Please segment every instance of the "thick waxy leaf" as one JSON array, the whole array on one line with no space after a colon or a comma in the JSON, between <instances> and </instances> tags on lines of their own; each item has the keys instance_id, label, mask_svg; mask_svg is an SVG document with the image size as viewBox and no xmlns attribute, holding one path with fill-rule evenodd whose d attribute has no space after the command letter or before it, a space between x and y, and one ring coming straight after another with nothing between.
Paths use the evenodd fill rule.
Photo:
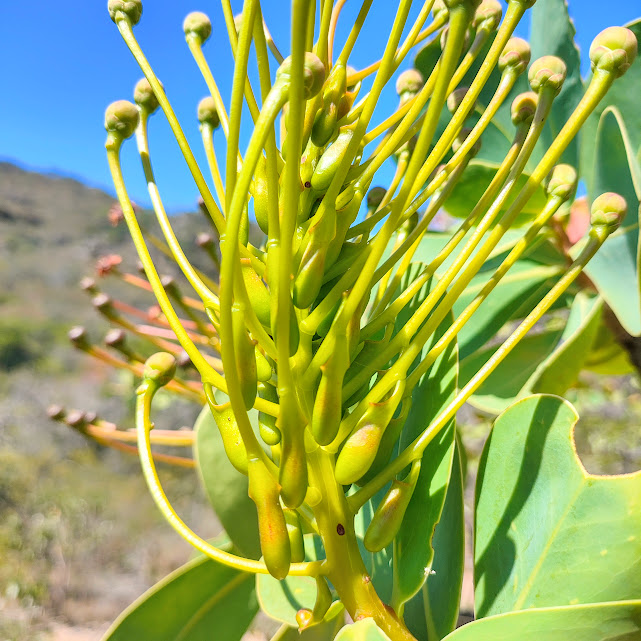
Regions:
<instances>
[{"instance_id":1,"label":"thick waxy leaf","mask_svg":"<svg viewBox=\"0 0 641 641\"><path fill-rule=\"evenodd\" d=\"M561 58L567 64L567 76L560 93L555 99L534 157L540 157L550 146L571 115L584 93L580 72L580 58L579 51L574 41L576 30L569 16L567 0L538 0L532 9L530 42L532 49L532 61L547 54ZM578 139L574 139L565 150L560 161L577 167L579 159Z\"/></svg>"},{"instance_id":2,"label":"thick waxy leaf","mask_svg":"<svg viewBox=\"0 0 641 641\"><path fill-rule=\"evenodd\" d=\"M248 479L233 467L226 455L218 428L208 406L204 406L195 424L196 439L194 449L200 475L208 497L215 511L230 539L241 552L251 558L259 558L261 553L259 540L257 515L254 503L248 496Z\"/></svg>"},{"instance_id":3,"label":"thick waxy leaf","mask_svg":"<svg viewBox=\"0 0 641 641\"><path fill-rule=\"evenodd\" d=\"M629 135L633 154L641 162L641 118L639 110L638 89L641 85L641 56L637 56L635 60L623 77L617 80L597 107L581 130L581 174L587 182L589 192L592 193L595 151L599 123L601 116L608 107L613 106L617 108L621 115ZM633 32L641 44L641 18L627 25Z\"/></svg>"},{"instance_id":4,"label":"thick waxy leaf","mask_svg":"<svg viewBox=\"0 0 641 641\"><path fill-rule=\"evenodd\" d=\"M240 572L219 564L206 557L198 557L169 575L149 590L124 611L103 637L103 641L206 641L216 638L231 641L240 640L258 610L253 575Z\"/></svg>"},{"instance_id":5,"label":"thick waxy leaf","mask_svg":"<svg viewBox=\"0 0 641 641\"><path fill-rule=\"evenodd\" d=\"M541 264L532 260L519 260L484 301L474 315L472 320L466 324L458 334L459 347L461 360L471 355L499 332L505 323L514 318L522 318L533 309L541 296L536 295L539 290L554 277L560 277L560 268ZM480 292L491 277L495 269L493 264L489 269L484 269L473 279L454 305L454 316L461 314Z\"/></svg>"},{"instance_id":6,"label":"thick waxy leaf","mask_svg":"<svg viewBox=\"0 0 641 641\"><path fill-rule=\"evenodd\" d=\"M498 418L487 442L479 466L476 493L475 536L475 607L478 618L517 610L635 599L641 592L641 473L612 477L595 476L587 473L578 459L573 440L573 429L578 418L573 406L559 397L539 395L526 398L516 403Z\"/></svg>"},{"instance_id":7,"label":"thick waxy leaf","mask_svg":"<svg viewBox=\"0 0 641 641\"><path fill-rule=\"evenodd\" d=\"M455 629L458 616L464 567L465 541L464 500L463 494L464 486L461 465L460 452L458 441L453 460L452 471L441 518L436 527L433 540L434 558L432 569L421 589L405 606L404 619L407 626L419 641L438 641Z\"/></svg>"},{"instance_id":8,"label":"thick waxy leaf","mask_svg":"<svg viewBox=\"0 0 641 641\"><path fill-rule=\"evenodd\" d=\"M301 632L297 628L289 626L285 624L278 630L272 641L332 641L338 632L343 627L345 620L345 611L343 606L338 602L334 602L330 608L322 623L310 627Z\"/></svg>"},{"instance_id":9,"label":"thick waxy leaf","mask_svg":"<svg viewBox=\"0 0 641 641\"><path fill-rule=\"evenodd\" d=\"M641 299L639 291L638 249L639 241L639 202L641 198L641 170L630 141L627 131L620 114L616 108L610 107L603 113L598 130L593 184L590 194L592 200L602 193L612 191L620 194L627 200L628 212L621 226L604 244L587 266L586 271L606 302L610 306L625 329L634 336L641 335Z\"/></svg>"},{"instance_id":10,"label":"thick waxy leaf","mask_svg":"<svg viewBox=\"0 0 641 641\"><path fill-rule=\"evenodd\" d=\"M618 603L606 603L531 610L506 614L478 620L460 628L447 637L447 641L626 641L638 639L641 634L641 601L627 601Z\"/></svg>"},{"instance_id":11,"label":"thick waxy leaf","mask_svg":"<svg viewBox=\"0 0 641 641\"><path fill-rule=\"evenodd\" d=\"M256 589L261 608L267 615L290 626L297 628L296 613L301 609L313 609L317 596L316 581L312 577L298 576L289 576L281 582L269 575L261 574L256 576ZM306 560L311 561L325 557L319 539L315 535L305 535L305 542Z\"/></svg>"},{"instance_id":12,"label":"thick waxy leaf","mask_svg":"<svg viewBox=\"0 0 641 641\"><path fill-rule=\"evenodd\" d=\"M497 414L507 408L522 391L538 366L552 353L563 332L562 328L553 328L534 335L530 334L520 341L517 345L488 378L479 387L469 401L471 405L480 410L490 413ZM488 360L501 345L495 345L476 352L461 362L460 373L460 383L463 387Z\"/></svg>"},{"instance_id":13,"label":"thick waxy leaf","mask_svg":"<svg viewBox=\"0 0 641 641\"><path fill-rule=\"evenodd\" d=\"M525 386L528 390L534 393L545 393L561 395L571 386L575 383L579 374L586 362L600 326L603 306L602 299L598 297L592 297L581 291L576 297L571 309L569 318L560 340L560 344L548 358L539 366Z\"/></svg>"},{"instance_id":14,"label":"thick waxy leaf","mask_svg":"<svg viewBox=\"0 0 641 641\"><path fill-rule=\"evenodd\" d=\"M431 567L434 554L432 543L434 528L440 519L450 476L454 446L455 423L453 419L434 439L424 451L419 477L400 529L394 541L395 580L393 601L396 606L409 600L420 590ZM456 395L458 369L457 346L455 340L445 350L423 376L413 391L411 408L400 438L400 452L404 449L428 427L430 423L452 399ZM453 321L449 314L423 349L424 355ZM421 299L427 294L424 290ZM398 321L403 322L402 314ZM417 296L416 305L420 303Z\"/></svg>"},{"instance_id":15,"label":"thick waxy leaf","mask_svg":"<svg viewBox=\"0 0 641 641\"><path fill-rule=\"evenodd\" d=\"M634 368L630 361L629 356L617 342L611 330L602 322L599 327L591 350L585 363L585 368L599 374L608 376L615 375L624 375L634 373Z\"/></svg>"},{"instance_id":16,"label":"thick waxy leaf","mask_svg":"<svg viewBox=\"0 0 641 641\"><path fill-rule=\"evenodd\" d=\"M374 620L370 618L366 618L353 624L348 625L342 628L336 637L336 641L390 641L389 637L379 628L375 624Z\"/></svg>"},{"instance_id":17,"label":"thick waxy leaf","mask_svg":"<svg viewBox=\"0 0 641 641\"><path fill-rule=\"evenodd\" d=\"M454 189L444 205L444 209L451 215L460 218L466 218L481 198L497 172L499 165L485 160L473 160L466 170L463 178ZM514 224L525 223L542 210L546 202L545 190L539 186L520 213ZM525 185L530 175L524 173L517 179L515 189L499 211L504 212L509 208L520 191Z\"/></svg>"}]
</instances>

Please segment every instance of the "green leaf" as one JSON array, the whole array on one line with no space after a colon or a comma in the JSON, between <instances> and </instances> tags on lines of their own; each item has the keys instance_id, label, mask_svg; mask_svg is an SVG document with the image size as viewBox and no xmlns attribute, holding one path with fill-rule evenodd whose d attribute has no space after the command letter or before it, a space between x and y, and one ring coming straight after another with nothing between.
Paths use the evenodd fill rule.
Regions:
<instances>
[{"instance_id":1,"label":"green leaf","mask_svg":"<svg viewBox=\"0 0 641 641\"><path fill-rule=\"evenodd\" d=\"M435 551L432 570L422 588L405 606L404 615L405 623L418 641L438 641L455 629L458 617L464 566L465 543L464 500L463 494L464 486L461 465L461 452L457 441L453 460L452 471L441 518L435 529L433 545Z\"/></svg>"},{"instance_id":2,"label":"green leaf","mask_svg":"<svg viewBox=\"0 0 641 641\"><path fill-rule=\"evenodd\" d=\"M254 585L254 576L219 564L206 557L199 557L186 564L166 577L146 592L123 612L105 634L102 641L206 641L215 638L231 641L240 640L258 610Z\"/></svg>"},{"instance_id":3,"label":"green leaf","mask_svg":"<svg viewBox=\"0 0 641 641\"><path fill-rule=\"evenodd\" d=\"M469 165L465 172L464 178L456 185L444 204L444 208L450 215L460 218L466 218L476 205L490 184L498 169L499 165L488 161L475 159ZM536 190L523 209L512 226L516 226L527 222L541 211L546 203L546 196L544 188L539 185ZM529 174L524 172L518 177L511 195L500 209L501 213L507 211L529 179Z\"/></svg>"},{"instance_id":4,"label":"green leaf","mask_svg":"<svg viewBox=\"0 0 641 641\"><path fill-rule=\"evenodd\" d=\"M315 578L303 576L289 576L285 579L280 581L267 574L258 574L256 578L256 589L261 608L267 615L290 626L297 628L296 613L301 609L313 609L316 599L317 592ZM314 535L304 535L305 542L306 560L313 561L325 557L319 539Z\"/></svg>"},{"instance_id":5,"label":"green leaf","mask_svg":"<svg viewBox=\"0 0 641 641\"><path fill-rule=\"evenodd\" d=\"M560 58L567 64L567 76L560 93L555 99L534 155L538 159L550 146L567 121L581 99L584 92L580 72L580 53L574 41L576 30L569 14L566 0L538 0L532 9L530 42L532 49L532 61L544 55L552 55ZM561 162L579 167L579 154L578 141L576 137L568 146L561 157Z\"/></svg>"},{"instance_id":6,"label":"green leaf","mask_svg":"<svg viewBox=\"0 0 641 641\"><path fill-rule=\"evenodd\" d=\"M626 601L619 603L609 603L529 610L501 615L479 620L463 626L447 637L447 641L635 641L641 634L641 601Z\"/></svg>"},{"instance_id":7,"label":"green leaf","mask_svg":"<svg viewBox=\"0 0 641 641\"><path fill-rule=\"evenodd\" d=\"M624 375L634 373L635 370L630 361L628 353L622 348L616 340L611 330L602 322L599 327L591 350L586 360L585 365L586 369L602 375Z\"/></svg>"},{"instance_id":8,"label":"green leaf","mask_svg":"<svg viewBox=\"0 0 641 641\"><path fill-rule=\"evenodd\" d=\"M431 567L433 558L432 538L435 527L441 517L450 475L454 450L455 421L452 419L428 446L424 452L418 481L399 532L394 541L394 560L395 566L394 605L398 606L411 598L420 590ZM412 392L412 405L401 435L400 444L401 451L406 447L428 427L430 423L455 396L457 387L458 355L456 341L452 341L421 379ZM422 350L424 355L453 322L450 313ZM399 314L400 322L396 324L401 327L404 320ZM421 304L418 298L414 303ZM426 295L424 291L421 300Z\"/></svg>"},{"instance_id":9,"label":"green leaf","mask_svg":"<svg viewBox=\"0 0 641 641\"><path fill-rule=\"evenodd\" d=\"M340 629L344 626L345 614L344 608L340 602L335 602L331 605L327 614L322 622L306 629L301 632L297 627L293 627L283 624L271 641L332 641Z\"/></svg>"},{"instance_id":10,"label":"green leaf","mask_svg":"<svg viewBox=\"0 0 641 641\"><path fill-rule=\"evenodd\" d=\"M526 389L533 393L545 393L561 395L575 383L588 358L598 332L602 317L603 303L601 298L591 296L584 292L580 292L576 297L571 309L569 318L560 340L560 344L546 360L540 364L526 385Z\"/></svg>"},{"instance_id":11,"label":"green leaf","mask_svg":"<svg viewBox=\"0 0 641 641\"><path fill-rule=\"evenodd\" d=\"M479 349L490 339L498 333L505 323L516 317L522 318L533 309L540 299L536 294L554 277L561 274L559 267L542 265L532 260L519 260L503 278L475 313L472 320L463 327L458 336L461 361ZM457 317L474 299L489 280L497 267L488 264L488 268L483 268L472 280L454 305L454 313Z\"/></svg>"},{"instance_id":12,"label":"green leaf","mask_svg":"<svg viewBox=\"0 0 641 641\"><path fill-rule=\"evenodd\" d=\"M375 624L374 620L370 618L366 618L355 623L343 627L336 637L336 641L390 641L389 637Z\"/></svg>"},{"instance_id":13,"label":"green leaf","mask_svg":"<svg viewBox=\"0 0 641 641\"><path fill-rule=\"evenodd\" d=\"M604 244L587 266L585 271L594 283L606 302L610 306L625 329L634 336L641 336L641 297L639 289L639 202L641 198L641 169L637 161L622 117L616 108L610 107L603 113L597 132L595 167L593 183L590 194L592 200L602 193L612 191L620 194L627 200L628 212L621 226Z\"/></svg>"},{"instance_id":14,"label":"green leaf","mask_svg":"<svg viewBox=\"0 0 641 641\"><path fill-rule=\"evenodd\" d=\"M225 452L219 430L208 406L204 406L195 424L196 439L194 447L199 473L208 497L221 523L234 545L246 556L256 559L261 556L258 529L257 513L254 503L248 496L248 478L236 470L230 462Z\"/></svg>"},{"instance_id":15,"label":"green leaf","mask_svg":"<svg viewBox=\"0 0 641 641\"><path fill-rule=\"evenodd\" d=\"M613 477L594 476L586 472L577 456L573 439L573 430L578 418L573 406L559 397L540 395L526 398L516 403L500 416L495 423L480 460L476 491L475 536L475 608L478 618L517 610L635 599L641 592L641 472Z\"/></svg>"},{"instance_id":16,"label":"green leaf","mask_svg":"<svg viewBox=\"0 0 641 641\"><path fill-rule=\"evenodd\" d=\"M562 334L562 328L550 328L538 334L530 334L520 341L517 345L475 392L468 402L474 407L485 412L497 414L507 408L522 391L538 366L552 353ZM500 345L496 344L478 351L461 361L460 372L460 386L464 386L498 349Z\"/></svg>"},{"instance_id":17,"label":"green leaf","mask_svg":"<svg viewBox=\"0 0 641 641\"><path fill-rule=\"evenodd\" d=\"M581 132L581 175L586 180L588 191L592 193L593 178L597 139L597 131L601 117L608 107L613 106L617 108L620 113L630 137L632 151L637 160L641 163L641 119L639 115L639 105L638 96L641 89L641 56L638 56L623 77L615 81L612 87L584 125ZM627 25L634 33L641 46L641 18Z\"/></svg>"}]
</instances>

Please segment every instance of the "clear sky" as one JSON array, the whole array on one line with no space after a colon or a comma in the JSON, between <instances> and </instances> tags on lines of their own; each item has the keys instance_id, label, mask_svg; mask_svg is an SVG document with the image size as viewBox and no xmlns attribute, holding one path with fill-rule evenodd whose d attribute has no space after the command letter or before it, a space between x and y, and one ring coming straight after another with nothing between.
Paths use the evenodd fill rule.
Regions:
<instances>
[{"instance_id":1,"label":"clear sky","mask_svg":"<svg viewBox=\"0 0 641 641\"><path fill-rule=\"evenodd\" d=\"M1 0L0 47L2 75L0 95L0 159L14 161L28 168L71 175L91 185L113 191L104 152L103 116L106 105L117 98L131 99L132 89L141 74L108 15L105 0L85 0L59 4L48 0L26 0L20 3ZM164 86L196 155L206 169L195 113L197 103L206 93L206 87L183 39L182 20L190 10L204 10L213 21L213 36L204 47L225 101L231 92L232 58L218 0L171 1L167 0L144 0L143 18L136 28L136 35ZM151 123L151 155L163 199L170 211L192 210L198 194L163 115L155 115ZM624 24L641 15L641 0L569 0L570 12L576 24L577 38L585 63L591 39L605 26ZM350 64L358 68L381 57L396 3L385 0L375 0ZM265 19L281 51L287 54L289 9L284 0L262 0ZM130 196L141 205L149 203L133 141L122 152ZM349 0L339 22L338 43L346 36L361 2ZM391 85L373 119L376 123L394 108L397 98ZM242 149L246 145L250 131L248 116L244 122ZM233 9L241 11L242 1L232 0ZM409 23L423 3L416 1ZM519 35L527 35L527 24L521 25ZM224 158L224 151L218 140L219 158ZM410 58L401 70L412 63Z\"/></svg>"}]
</instances>

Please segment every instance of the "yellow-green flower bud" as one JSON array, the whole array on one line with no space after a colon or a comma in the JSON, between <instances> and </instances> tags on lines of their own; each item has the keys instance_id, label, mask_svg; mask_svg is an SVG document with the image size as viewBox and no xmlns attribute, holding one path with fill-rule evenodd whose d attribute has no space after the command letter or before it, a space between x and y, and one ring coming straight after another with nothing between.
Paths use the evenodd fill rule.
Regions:
<instances>
[{"instance_id":1,"label":"yellow-green flower bud","mask_svg":"<svg viewBox=\"0 0 641 641\"><path fill-rule=\"evenodd\" d=\"M516 126L531 120L535 114L538 102L538 95L533 92L526 92L518 95L514 100L511 107L511 115L512 123Z\"/></svg>"},{"instance_id":2,"label":"yellow-green flower bud","mask_svg":"<svg viewBox=\"0 0 641 641\"><path fill-rule=\"evenodd\" d=\"M606 29L596 36L590 47L589 55L592 65L593 72L597 69L612 72L618 77L622 76L634 61L638 51L638 42L633 32L628 28L615 26Z\"/></svg>"},{"instance_id":3,"label":"yellow-green flower bud","mask_svg":"<svg viewBox=\"0 0 641 641\"><path fill-rule=\"evenodd\" d=\"M376 186L371 188L367 194L367 208L373 210L377 209L382 201L386 194L386 189L380 186Z\"/></svg>"},{"instance_id":4,"label":"yellow-green flower bud","mask_svg":"<svg viewBox=\"0 0 641 641\"><path fill-rule=\"evenodd\" d=\"M207 383L204 388L209 407L220 433L226 455L234 467L240 472L244 474L248 474L248 460L245 446L241 436L237 422L229 401L222 404L217 404L212 386Z\"/></svg>"},{"instance_id":5,"label":"yellow-green flower bud","mask_svg":"<svg viewBox=\"0 0 641 641\"><path fill-rule=\"evenodd\" d=\"M531 59L531 48L529 44L526 40L517 37L513 37L507 43L501 54L498 64L499 69L502 73L508 68L518 75L522 74L527 68Z\"/></svg>"},{"instance_id":6,"label":"yellow-green flower bud","mask_svg":"<svg viewBox=\"0 0 641 641\"><path fill-rule=\"evenodd\" d=\"M453 152L456 153L459 149L464 143L467 138L470 134L472 130L468 128L462 129L453 142L452 147ZM474 143L468 153L468 156L470 159L476 156L480 151L482 142L480 136Z\"/></svg>"},{"instance_id":7,"label":"yellow-green flower bud","mask_svg":"<svg viewBox=\"0 0 641 641\"><path fill-rule=\"evenodd\" d=\"M375 459L382 437L392 418L401 400L405 385L405 379L397 383L389 398L378 403L370 403L368 408L343 446L337 458L335 470L335 477L338 482L344 485L348 485L357 481L368 471Z\"/></svg>"},{"instance_id":8,"label":"yellow-green flower bud","mask_svg":"<svg viewBox=\"0 0 641 641\"><path fill-rule=\"evenodd\" d=\"M415 462L407 478L403 481L395 480L376 510L366 531L363 542L367 550L374 553L380 551L392 543L399 530L415 488L420 470L420 462Z\"/></svg>"},{"instance_id":9,"label":"yellow-green flower bud","mask_svg":"<svg viewBox=\"0 0 641 641\"><path fill-rule=\"evenodd\" d=\"M292 509L284 509L283 511L289 537L291 556L291 562L296 563L303 562L305 559L305 550L304 545L303 532L299 516L297 511Z\"/></svg>"},{"instance_id":10,"label":"yellow-green flower bud","mask_svg":"<svg viewBox=\"0 0 641 641\"><path fill-rule=\"evenodd\" d=\"M469 8L475 10L480 4L482 0L443 0L446 6L451 12L451 10L460 6Z\"/></svg>"},{"instance_id":11,"label":"yellow-green flower bud","mask_svg":"<svg viewBox=\"0 0 641 641\"><path fill-rule=\"evenodd\" d=\"M554 167L551 173L547 188L547 195L562 199L564 202L572 198L576 192L578 181L578 174L573 166L566 164L561 164Z\"/></svg>"},{"instance_id":12,"label":"yellow-green flower bud","mask_svg":"<svg viewBox=\"0 0 641 641\"><path fill-rule=\"evenodd\" d=\"M459 87L450 94L447 99L447 107L451 114L455 113L464 99L469 89L468 87Z\"/></svg>"},{"instance_id":13,"label":"yellow-green flower bud","mask_svg":"<svg viewBox=\"0 0 641 641\"><path fill-rule=\"evenodd\" d=\"M200 101L198 105L197 112L198 119L201 125L207 124L213 129L211 130L218 128L220 124L220 120L217 108L214 100L211 96L207 96Z\"/></svg>"},{"instance_id":14,"label":"yellow-green flower bud","mask_svg":"<svg viewBox=\"0 0 641 641\"><path fill-rule=\"evenodd\" d=\"M497 0L483 0L476 10L472 23L473 27L476 29L483 27L490 31L496 30L501 20L503 12L501 5Z\"/></svg>"},{"instance_id":15,"label":"yellow-green flower bud","mask_svg":"<svg viewBox=\"0 0 641 641\"><path fill-rule=\"evenodd\" d=\"M263 412L259 412L258 417L258 423L260 436L267 445L272 446L277 445L281 439L281 435L280 431L276 426L276 418ZM277 404L279 400L275 386L267 382L258 382L258 394L260 398L270 401Z\"/></svg>"},{"instance_id":16,"label":"yellow-green flower bud","mask_svg":"<svg viewBox=\"0 0 641 641\"><path fill-rule=\"evenodd\" d=\"M561 90L567 74L567 66L563 60L555 56L544 56L532 62L528 75L528 79L533 92L540 93L544 88L548 88L554 91L556 96Z\"/></svg>"},{"instance_id":17,"label":"yellow-green flower bud","mask_svg":"<svg viewBox=\"0 0 641 641\"><path fill-rule=\"evenodd\" d=\"M108 0L108 11L111 18L116 23L118 13L125 14L129 19L129 20L133 26L139 22L142 12L142 0Z\"/></svg>"},{"instance_id":18,"label":"yellow-green flower bud","mask_svg":"<svg viewBox=\"0 0 641 641\"><path fill-rule=\"evenodd\" d=\"M418 69L407 69L398 76L396 83L396 91L403 103L417 94L421 90L425 83L424 77Z\"/></svg>"},{"instance_id":19,"label":"yellow-green flower bud","mask_svg":"<svg viewBox=\"0 0 641 641\"><path fill-rule=\"evenodd\" d=\"M185 18L183 24L183 28L186 38L194 37L200 44L204 43L210 37L212 30L212 25L210 19L204 12L195 11L188 14Z\"/></svg>"},{"instance_id":20,"label":"yellow-green flower bud","mask_svg":"<svg viewBox=\"0 0 641 641\"><path fill-rule=\"evenodd\" d=\"M141 78L136 84L134 90L134 102L142 109L146 111L149 115L155 112L159 108L159 103L150 84L146 78Z\"/></svg>"},{"instance_id":21,"label":"yellow-green flower bud","mask_svg":"<svg viewBox=\"0 0 641 641\"><path fill-rule=\"evenodd\" d=\"M329 187L341 163L346 150L352 139L354 132L352 128L343 128L334 142L324 151L317 164L311 179L311 185L314 190L320 193L324 193Z\"/></svg>"},{"instance_id":22,"label":"yellow-green flower bud","mask_svg":"<svg viewBox=\"0 0 641 641\"><path fill-rule=\"evenodd\" d=\"M435 0L432 9L433 20L436 22L445 18L446 18L449 13L449 9L445 4L444 0Z\"/></svg>"},{"instance_id":23,"label":"yellow-green flower bud","mask_svg":"<svg viewBox=\"0 0 641 641\"><path fill-rule=\"evenodd\" d=\"M616 231L625 217L628 208L626 200L620 195L612 192L608 192L601 195L594 200L591 209L591 217L590 221L593 228L605 228L608 235Z\"/></svg>"},{"instance_id":24,"label":"yellow-green flower bud","mask_svg":"<svg viewBox=\"0 0 641 641\"><path fill-rule=\"evenodd\" d=\"M280 502L278 483L271 475L264 462L259 459L251 459L248 463L249 489L248 494L255 504L258 516L260 544L264 562L271 575L280 580L284 579L288 574L291 561L291 552L288 529Z\"/></svg>"},{"instance_id":25,"label":"yellow-green flower bud","mask_svg":"<svg viewBox=\"0 0 641 641\"><path fill-rule=\"evenodd\" d=\"M146 380L152 381L159 386L164 386L172 380L175 374L177 365L175 357L171 354L167 352L159 352L150 356L145 363L142 377Z\"/></svg>"},{"instance_id":26,"label":"yellow-green flower bud","mask_svg":"<svg viewBox=\"0 0 641 641\"><path fill-rule=\"evenodd\" d=\"M109 105L105 113L105 128L107 132L121 139L127 139L133 135L139 122L139 109L132 103L125 100L119 100Z\"/></svg>"},{"instance_id":27,"label":"yellow-green flower bud","mask_svg":"<svg viewBox=\"0 0 641 641\"><path fill-rule=\"evenodd\" d=\"M321 60L314 54L306 51L305 55L303 73L304 95L306 100L316 95L322 89L325 79L326 70ZM291 72L291 56L285 59L277 71L276 77L281 80L290 78Z\"/></svg>"}]
</instances>

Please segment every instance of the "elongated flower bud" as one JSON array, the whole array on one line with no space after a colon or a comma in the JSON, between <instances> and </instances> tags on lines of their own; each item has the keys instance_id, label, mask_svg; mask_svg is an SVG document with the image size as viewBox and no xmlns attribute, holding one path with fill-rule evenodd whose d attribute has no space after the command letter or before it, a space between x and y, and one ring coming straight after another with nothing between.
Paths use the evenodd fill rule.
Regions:
<instances>
[{"instance_id":1,"label":"elongated flower bud","mask_svg":"<svg viewBox=\"0 0 641 641\"><path fill-rule=\"evenodd\" d=\"M204 387L208 404L220 433L224 449L228 458L234 467L240 472L244 474L248 474L248 460L246 451L235 416L231 408L231 403L227 402L222 404L217 404L213 391L210 385L205 385Z\"/></svg>"},{"instance_id":2,"label":"elongated flower bud","mask_svg":"<svg viewBox=\"0 0 641 641\"><path fill-rule=\"evenodd\" d=\"M136 104L150 115L158 109L159 103L150 84L146 78L142 78L136 83L134 90L134 100Z\"/></svg>"},{"instance_id":3,"label":"elongated flower bud","mask_svg":"<svg viewBox=\"0 0 641 641\"><path fill-rule=\"evenodd\" d=\"M252 408L256 398L257 392L257 372L255 352L255 342L250 338L245 326L244 318L245 314L244 306L235 304L232 310L233 336L236 362L236 373L239 380L244 402L246 409Z\"/></svg>"},{"instance_id":4,"label":"elongated flower bud","mask_svg":"<svg viewBox=\"0 0 641 641\"><path fill-rule=\"evenodd\" d=\"M310 428L314 438L319 445L325 446L332 442L337 435L342 415L342 385L344 377L350 362L347 339L345 335L336 337L336 344L327 362L321 366L321 378L314 403Z\"/></svg>"},{"instance_id":5,"label":"elongated flower bud","mask_svg":"<svg viewBox=\"0 0 641 641\"><path fill-rule=\"evenodd\" d=\"M325 151L320 158L317 164L311 179L311 186L316 192L324 193L329 187L341 163L346 150L352 139L354 132L352 128L344 128L339 134L336 140Z\"/></svg>"},{"instance_id":6,"label":"elongated flower bud","mask_svg":"<svg viewBox=\"0 0 641 641\"><path fill-rule=\"evenodd\" d=\"M377 508L365 534L364 545L370 552L378 552L391 544L399 530L415 488L420 470L420 462L417 461L412 467L409 475L404 481L394 480L390 488Z\"/></svg>"},{"instance_id":7,"label":"elongated flower bud","mask_svg":"<svg viewBox=\"0 0 641 641\"><path fill-rule=\"evenodd\" d=\"M394 414L401 400L405 385L405 379L397 383L389 398L379 403L371 403L356 427L343 446L336 461L335 476L337 481L345 486L357 481L368 471L376 456L382 437Z\"/></svg>"},{"instance_id":8,"label":"elongated flower bud","mask_svg":"<svg viewBox=\"0 0 641 641\"><path fill-rule=\"evenodd\" d=\"M591 209L591 217L590 221L593 228L600 228L605 229L609 235L617 230L625 217L628 207L626 200L620 195L612 192L608 192L601 195L594 200Z\"/></svg>"},{"instance_id":9,"label":"elongated flower bud","mask_svg":"<svg viewBox=\"0 0 641 641\"><path fill-rule=\"evenodd\" d=\"M116 23L118 13L126 14L133 26L139 22L143 9L141 0L108 0L108 11L111 18Z\"/></svg>"},{"instance_id":10,"label":"elongated flower bud","mask_svg":"<svg viewBox=\"0 0 641 641\"><path fill-rule=\"evenodd\" d=\"M507 43L500 56L498 65L499 69L502 73L509 68L513 70L518 75L522 74L527 68L531 59L531 48L528 42L518 37L513 37Z\"/></svg>"},{"instance_id":11,"label":"elongated flower bud","mask_svg":"<svg viewBox=\"0 0 641 641\"><path fill-rule=\"evenodd\" d=\"M122 140L129 138L134 134L139 121L139 112L137 106L130 102L125 100L120 100L109 105L105 113L105 128L107 132Z\"/></svg>"},{"instance_id":12,"label":"elongated flower bud","mask_svg":"<svg viewBox=\"0 0 641 641\"><path fill-rule=\"evenodd\" d=\"M220 126L220 120L217 108L214 100L211 96L207 96L199 102L197 110L197 115L199 122L203 125L207 124L214 130Z\"/></svg>"},{"instance_id":13,"label":"elongated flower bud","mask_svg":"<svg viewBox=\"0 0 641 641\"><path fill-rule=\"evenodd\" d=\"M291 561L295 563L303 562L305 559L305 554L303 532L299 516L297 511L292 509L285 509L283 510L289 538L291 554Z\"/></svg>"},{"instance_id":14,"label":"elongated flower bud","mask_svg":"<svg viewBox=\"0 0 641 641\"><path fill-rule=\"evenodd\" d=\"M248 494L256 506L258 517L260 542L263 558L269 572L275 578L281 580L287 576L291 561L291 552L289 536L284 514L279 499L279 485L269 472L264 462L259 459L251 459L248 463L249 489Z\"/></svg>"},{"instance_id":15,"label":"elongated flower bud","mask_svg":"<svg viewBox=\"0 0 641 641\"><path fill-rule=\"evenodd\" d=\"M561 90L567 74L567 67L563 60L555 56L543 56L533 62L529 70L528 79L533 92L540 93L544 87L553 90L557 95Z\"/></svg>"},{"instance_id":16,"label":"elongated flower bud","mask_svg":"<svg viewBox=\"0 0 641 641\"><path fill-rule=\"evenodd\" d=\"M186 38L195 38L201 45L210 37L212 30L212 25L210 19L204 12L195 11L188 14L185 18L183 24L183 28Z\"/></svg>"},{"instance_id":17,"label":"elongated flower bud","mask_svg":"<svg viewBox=\"0 0 641 641\"><path fill-rule=\"evenodd\" d=\"M280 431L276 426L276 418L263 412L259 412L258 419L259 432L262 439L267 445L272 446L277 445L281 439L281 435ZM278 395L275 386L267 382L260 382L258 385L258 393L259 397L274 403L278 403Z\"/></svg>"},{"instance_id":18,"label":"elongated flower bud","mask_svg":"<svg viewBox=\"0 0 641 641\"><path fill-rule=\"evenodd\" d=\"M573 166L566 164L561 164L554 167L551 173L547 188L548 195L562 199L564 201L570 200L576 192L578 181L578 174Z\"/></svg>"},{"instance_id":19,"label":"elongated flower bud","mask_svg":"<svg viewBox=\"0 0 641 641\"><path fill-rule=\"evenodd\" d=\"M511 115L512 123L517 126L532 119L536 111L538 100L538 95L533 92L526 92L518 95L514 100L511 107Z\"/></svg>"},{"instance_id":20,"label":"elongated flower bud","mask_svg":"<svg viewBox=\"0 0 641 641\"><path fill-rule=\"evenodd\" d=\"M589 54L593 72L597 69L613 72L617 78L622 76L634 61L638 52L638 42L633 32L629 29L615 26L606 29L596 36L591 46Z\"/></svg>"},{"instance_id":21,"label":"elongated flower bud","mask_svg":"<svg viewBox=\"0 0 641 641\"><path fill-rule=\"evenodd\" d=\"M143 377L146 380L152 381L159 386L164 386L172 380L175 374L177 365L175 357L171 354L167 352L158 352L149 357L144 364Z\"/></svg>"},{"instance_id":22,"label":"elongated flower bud","mask_svg":"<svg viewBox=\"0 0 641 641\"><path fill-rule=\"evenodd\" d=\"M253 268L249 259L241 259L241 267L244 284L252 307L259 321L266 329L270 329L270 296L264 283L260 277Z\"/></svg>"}]
</instances>

